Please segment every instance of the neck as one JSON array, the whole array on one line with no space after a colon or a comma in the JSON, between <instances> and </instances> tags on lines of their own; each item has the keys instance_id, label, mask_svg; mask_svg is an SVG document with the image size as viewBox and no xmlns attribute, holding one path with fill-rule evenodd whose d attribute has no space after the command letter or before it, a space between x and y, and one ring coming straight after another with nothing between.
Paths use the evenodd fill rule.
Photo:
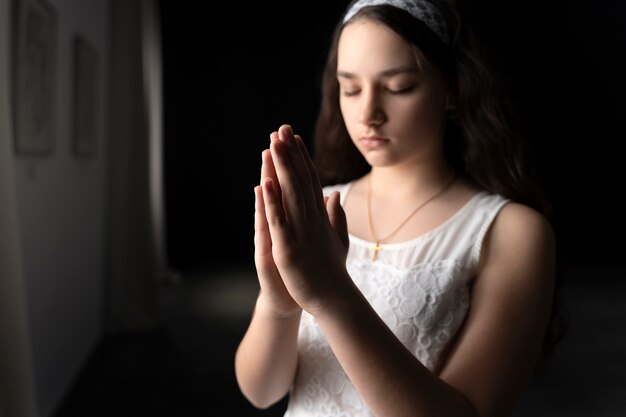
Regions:
<instances>
[{"instance_id":1,"label":"neck","mask_svg":"<svg viewBox=\"0 0 626 417\"><path fill-rule=\"evenodd\" d=\"M380 198L414 198L431 192L449 181L453 174L453 169L446 163L434 163L426 165L414 166L372 167L370 174L372 193Z\"/></svg>"},{"instance_id":2,"label":"neck","mask_svg":"<svg viewBox=\"0 0 626 417\"><path fill-rule=\"evenodd\" d=\"M419 193L425 196L427 191L430 195L426 197L419 196L423 199L418 205L413 208L410 212L398 226L386 235L382 236L378 235L375 231L372 215L372 181L376 172L367 178L368 183L367 200L367 216L369 231L375 243L372 249L372 261L376 260L378 251L382 250L381 244L394 236L420 209L446 191L452 184L457 174L453 170L448 177L435 187L435 178L440 177L434 172L430 172L432 175L428 178L432 178L429 182L428 188L425 184L427 180L422 177L421 181L423 188ZM406 196L402 204L407 203ZM409 199L415 199L414 195Z\"/></svg>"}]
</instances>

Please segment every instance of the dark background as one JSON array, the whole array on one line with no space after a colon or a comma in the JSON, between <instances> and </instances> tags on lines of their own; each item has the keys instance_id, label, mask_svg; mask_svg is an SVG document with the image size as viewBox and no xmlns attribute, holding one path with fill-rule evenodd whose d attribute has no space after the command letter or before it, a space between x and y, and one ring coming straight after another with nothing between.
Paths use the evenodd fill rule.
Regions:
<instances>
[{"instance_id":1,"label":"dark background","mask_svg":"<svg viewBox=\"0 0 626 417\"><path fill-rule=\"evenodd\" d=\"M310 138L319 100L318 80L333 26L339 18L347 1L298 2L294 1L182 2L162 0L163 56L164 60L166 200L169 256L172 266L183 272L201 268L253 262L253 186L258 182L262 150L269 145L269 133L283 123L290 123L307 142ZM557 237L564 261L575 265L616 264L623 258L624 210L623 155L625 103L626 2L616 0L543 2L539 5L521 1L471 0L472 19L478 32L489 49L519 111L522 131L528 140L541 178L554 208Z\"/></svg>"}]
</instances>

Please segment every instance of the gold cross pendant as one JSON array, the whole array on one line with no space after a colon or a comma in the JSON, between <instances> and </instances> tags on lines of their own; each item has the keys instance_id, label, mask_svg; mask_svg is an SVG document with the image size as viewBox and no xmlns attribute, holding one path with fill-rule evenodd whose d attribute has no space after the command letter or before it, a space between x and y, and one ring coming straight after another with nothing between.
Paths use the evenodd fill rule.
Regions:
<instances>
[{"instance_id":1,"label":"gold cross pendant","mask_svg":"<svg viewBox=\"0 0 626 417\"><path fill-rule=\"evenodd\" d=\"M381 247L379 241L376 241L374 246L372 248L372 256L371 260L374 261L375 261L377 256L377 252L381 250Z\"/></svg>"}]
</instances>

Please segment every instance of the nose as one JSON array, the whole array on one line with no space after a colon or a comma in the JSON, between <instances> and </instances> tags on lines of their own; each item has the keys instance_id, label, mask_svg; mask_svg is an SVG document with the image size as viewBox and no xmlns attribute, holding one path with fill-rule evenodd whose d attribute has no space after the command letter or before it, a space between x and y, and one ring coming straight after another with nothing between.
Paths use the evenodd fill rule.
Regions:
<instances>
[{"instance_id":1,"label":"nose","mask_svg":"<svg viewBox=\"0 0 626 417\"><path fill-rule=\"evenodd\" d=\"M361 109L359 118L359 122L367 126L378 126L385 122L386 116L376 90L372 88L362 92L361 99Z\"/></svg>"}]
</instances>

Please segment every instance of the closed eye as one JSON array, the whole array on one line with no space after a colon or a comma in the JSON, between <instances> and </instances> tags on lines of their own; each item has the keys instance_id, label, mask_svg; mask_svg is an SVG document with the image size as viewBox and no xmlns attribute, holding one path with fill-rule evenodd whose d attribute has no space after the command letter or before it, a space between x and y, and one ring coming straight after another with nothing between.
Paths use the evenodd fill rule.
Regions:
<instances>
[{"instance_id":1,"label":"closed eye","mask_svg":"<svg viewBox=\"0 0 626 417\"><path fill-rule=\"evenodd\" d=\"M345 90L341 93L346 97L350 97L358 95L360 92L360 90L349 90L347 91Z\"/></svg>"},{"instance_id":2,"label":"closed eye","mask_svg":"<svg viewBox=\"0 0 626 417\"><path fill-rule=\"evenodd\" d=\"M391 94L397 95L406 94L411 92L417 87L413 85L411 86L410 86L398 89L387 89L387 91Z\"/></svg>"}]
</instances>

